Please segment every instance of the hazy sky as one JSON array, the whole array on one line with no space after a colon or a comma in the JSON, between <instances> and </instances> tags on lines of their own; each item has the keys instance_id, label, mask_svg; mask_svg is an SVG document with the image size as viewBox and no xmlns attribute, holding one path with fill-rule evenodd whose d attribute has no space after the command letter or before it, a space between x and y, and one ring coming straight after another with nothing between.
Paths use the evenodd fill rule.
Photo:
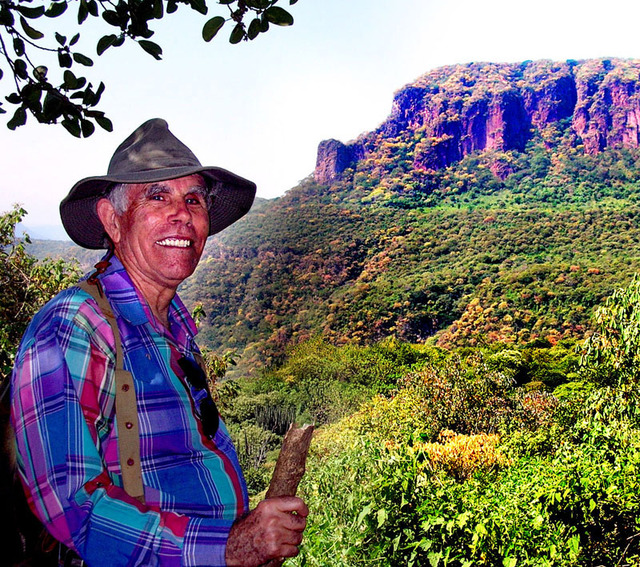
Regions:
<instances>
[{"instance_id":1,"label":"hazy sky","mask_svg":"<svg viewBox=\"0 0 640 567\"><path fill-rule=\"evenodd\" d=\"M33 120L13 133L5 128L6 119L0 119L0 211L6 211L17 201L27 209L26 227L34 237L53 233L45 227L57 227L59 237L63 237L58 211L59 202L79 178L106 173L107 164L117 145L142 122L153 117L165 117L172 131L194 151L203 164L221 166L257 182L259 197L278 197L313 172L318 142L332 137L346 142L377 127L389 114L394 92L426 72L443 65L481 61L503 62L542 59L560 60L599 57L640 58L640 2L633 0L599 2L584 0L301 0L289 9L296 21L292 28L275 28L255 41L236 46L227 44L228 30L209 44L203 42L199 33L206 18L188 14L185 8L161 25L153 39L164 47L164 61L156 62L135 44L108 52L83 74L96 85L101 79L108 85L100 106L114 122L113 134L98 129L90 139L76 140L60 127L39 125ZM83 53L94 55L95 38L85 23ZM212 14L220 13L212 3Z\"/></svg>"}]
</instances>

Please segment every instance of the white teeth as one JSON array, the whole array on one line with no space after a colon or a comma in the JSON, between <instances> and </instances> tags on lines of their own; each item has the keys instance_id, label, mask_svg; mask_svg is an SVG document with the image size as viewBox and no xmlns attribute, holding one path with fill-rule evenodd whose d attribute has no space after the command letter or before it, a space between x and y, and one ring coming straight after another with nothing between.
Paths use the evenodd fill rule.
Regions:
<instances>
[{"instance_id":1,"label":"white teeth","mask_svg":"<svg viewBox=\"0 0 640 567\"><path fill-rule=\"evenodd\" d=\"M172 238L168 238L163 240L155 242L159 245L166 246L186 248L191 245L191 241L187 240Z\"/></svg>"}]
</instances>

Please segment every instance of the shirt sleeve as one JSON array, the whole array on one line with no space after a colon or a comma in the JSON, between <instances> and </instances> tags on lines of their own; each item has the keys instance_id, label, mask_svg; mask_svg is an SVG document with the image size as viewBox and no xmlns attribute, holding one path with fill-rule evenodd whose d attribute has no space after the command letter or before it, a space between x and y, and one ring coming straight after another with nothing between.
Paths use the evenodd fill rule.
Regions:
<instances>
[{"instance_id":1,"label":"shirt sleeve","mask_svg":"<svg viewBox=\"0 0 640 567\"><path fill-rule=\"evenodd\" d=\"M114 381L113 336L109 324L89 301L84 301L72 309L69 304L43 310L26 333L17 357L12 380L12 419L16 435L18 466L31 508L54 537L76 551L91 565L195 566L200 565L223 566L227 539L232 522L187 516L146 506L133 499L115 482L102 457L106 433L113 426Z\"/></svg>"}]
</instances>

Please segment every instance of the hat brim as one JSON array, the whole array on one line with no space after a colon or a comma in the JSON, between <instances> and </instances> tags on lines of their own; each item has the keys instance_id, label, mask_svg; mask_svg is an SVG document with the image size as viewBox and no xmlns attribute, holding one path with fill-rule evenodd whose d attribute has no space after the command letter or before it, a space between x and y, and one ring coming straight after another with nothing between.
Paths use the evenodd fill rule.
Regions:
<instances>
[{"instance_id":1,"label":"hat brim","mask_svg":"<svg viewBox=\"0 0 640 567\"><path fill-rule=\"evenodd\" d=\"M203 176L214 198L209 213L209 235L216 234L232 224L246 214L252 206L256 191L256 185L252 182L219 167L185 166L149 170L118 175L110 175L86 178L76 183L60 205L60 213L63 225L70 238L77 244L87 249L103 249L107 247L106 233L96 211L96 203L107 194L109 186L115 183L147 183L170 180L195 174L199 174Z\"/></svg>"}]
</instances>

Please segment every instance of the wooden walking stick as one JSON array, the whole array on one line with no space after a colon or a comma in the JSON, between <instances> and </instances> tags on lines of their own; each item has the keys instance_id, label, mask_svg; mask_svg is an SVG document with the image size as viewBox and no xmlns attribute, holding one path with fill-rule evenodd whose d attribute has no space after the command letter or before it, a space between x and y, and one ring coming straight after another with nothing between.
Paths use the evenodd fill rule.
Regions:
<instances>
[{"instance_id":1,"label":"wooden walking stick","mask_svg":"<svg viewBox=\"0 0 640 567\"><path fill-rule=\"evenodd\" d=\"M283 442L265 498L269 498L285 496L295 496L299 483L305 472L305 465L314 428L313 424L299 427L292 423L284 438ZM266 567L280 567L284 560L279 558L267 562Z\"/></svg>"}]
</instances>

